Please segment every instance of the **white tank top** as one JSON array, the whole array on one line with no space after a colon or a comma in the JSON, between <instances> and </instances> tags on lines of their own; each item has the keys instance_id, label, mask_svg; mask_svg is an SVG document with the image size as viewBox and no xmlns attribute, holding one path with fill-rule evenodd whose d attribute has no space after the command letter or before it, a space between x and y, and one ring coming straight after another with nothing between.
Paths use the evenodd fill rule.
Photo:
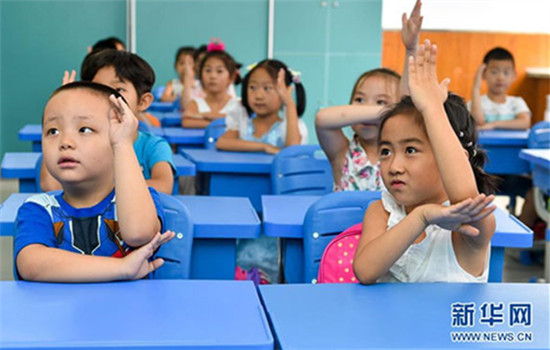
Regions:
<instances>
[{"instance_id":1,"label":"white tank top","mask_svg":"<svg viewBox=\"0 0 550 350\"><path fill-rule=\"evenodd\" d=\"M490 254L490 246L487 250L487 254L484 271L482 275L477 277L470 274L463 269L459 264L455 255L451 239L452 235L451 231L447 230L435 225L430 225L425 229L426 236L422 241L416 244L413 243L393 265L386 274L379 278L378 282L475 282L480 283L487 282L488 278L488 265ZM389 214L387 229L389 229L404 219L406 215L405 208L397 203L392 195L386 191L382 191L382 202L385 209ZM442 205L450 205L448 201Z\"/></svg>"}]
</instances>

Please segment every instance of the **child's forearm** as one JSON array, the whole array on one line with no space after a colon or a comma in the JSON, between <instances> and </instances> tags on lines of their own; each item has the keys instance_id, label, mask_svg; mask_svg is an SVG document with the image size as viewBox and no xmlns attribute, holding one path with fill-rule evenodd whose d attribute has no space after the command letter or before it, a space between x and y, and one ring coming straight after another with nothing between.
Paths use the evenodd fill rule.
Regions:
<instances>
[{"instance_id":1,"label":"child's forearm","mask_svg":"<svg viewBox=\"0 0 550 350\"><path fill-rule=\"evenodd\" d=\"M427 225L424 220L421 211L421 206L411 212L400 222L384 233L365 245L361 250L357 250L353 264L354 272L359 281L364 284L370 284L374 283L392 267L408 248L419 236L425 230Z\"/></svg>"},{"instance_id":2,"label":"child's forearm","mask_svg":"<svg viewBox=\"0 0 550 350\"><path fill-rule=\"evenodd\" d=\"M317 129L338 129L360 123L371 122L374 124L378 119L383 108L382 106L349 105L342 106L327 107L320 110L318 112L315 119L315 125Z\"/></svg>"},{"instance_id":3,"label":"child's forearm","mask_svg":"<svg viewBox=\"0 0 550 350\"><path fill-rule=\"evenodd\" d=\"M485 117L482 108L481 103L481 99L480 86L477 86L477 84L474 84L474 86L472 90L471 107L471 111L470 111L476 122L476 124L481 125L485 124Z\"/></svg>"},{"instance_id":4,"label":"child's forearm","mask_svg":"<svg viewBox=\"0 0 550 350\"><path fill-rule=\"evenodd\" d=\"M216 148L220 150L230 151L259 152L265 152L266 150L267 144L259 142L243 140L238 138L225 138L222 136L217 140L216 144Z\"/></svg>"},{"instance_id":5,"label":"child's forearm","mask_svg":"<svg viewBox=\"0 0 550 350\"><path fill-rule=\"evenodd\" d=\"M416 44L413 49L406 49L405 56L403 72L402 76L401 76L399 88L400 90L400 96L410 95L409 86L408 81L409 83L409 57L413 56L413 58L416 54L417 46Z\"/></svg>"},{"instance_id":6,"label":"child's forearm","mask_svg":"<svg viewBox=\"0 0 550 350\"><path fill-rule=\"evenodd\" d=\"M297 145L301 144L301 136L298 125L298 120L297 110L293 101L286 106L287 113L286 120L287 124L286 137L286 141L285 146Z\"/></svg>"},{"instance_id":7,"label":"child's forearm","mask_svg":"<svg viewBox=\"0 0 550 350\"><path fill-rule=\"evenodd\" d=\"M471 164L468 158L468 152L463 148L450 124L443 105L437 103L427 110L422 112L425 122L427 132L445 190L451 203L455 203L468 198L473 198L479 194Z\"/></svg>"},{"instance_id":8,"label":"child's forearm","mask_svg":"<svg viewBox=\"0 0 550 350\"><path fill-rule=\"evenodd\" d=\"M125 142L116 145L114 151L115 186L117 215L122 237L127 244L134 247L142 245L150 241L153 236L160 230L160 224L158 220L155 206L139 165L133 146L130 142Z\"/></svg>"},{"instance_id":9,"label":"child's forearm","mask_svg":"<svg viewBox=\"0 0 550 350\"><path fill-rule=\"evenodd\" d=\"M504 120L492 122L486 124L490 124L496 129L522 129L522 130L531 128L530 127L530 119L529 115L525 114L525 116L521 116L516 118L517 119L509 120Z\"/></svg>"},{"instance_id":10,"label":"child's forearm","mask_svg":"<svg viewBox=\"0 0 550 350\"><path fill-rule=\"evenodd\" d=\"M210 121L209 120L194 118L196 117L191 117L187 115L183 115L185 116L182 119L182 127L187 128L205 129L210 123Z\"/></svg>"},{"instance_id":11,"label":"child's forearm","mask_svg":"<svg viewBox=\"0 0 550 350\"><path fill-rule=\"evenodd\" d=\"M19 254L16 262L17 266L17 270L22 278L30 281L53 282L103 282L127 279L129 278L124 271L124 267L121 259L117 258L87 255L75 253L56 248L52 248L37 244L33 244L24 248Z\"/></svg>"}]
</instances>

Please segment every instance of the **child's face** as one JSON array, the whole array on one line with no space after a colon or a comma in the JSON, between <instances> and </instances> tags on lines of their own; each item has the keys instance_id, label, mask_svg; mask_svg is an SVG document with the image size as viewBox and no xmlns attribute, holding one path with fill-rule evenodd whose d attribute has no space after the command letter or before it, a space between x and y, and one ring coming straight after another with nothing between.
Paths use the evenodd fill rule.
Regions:
<instances>
[{"instance_id":1,"label":"child's face","mask_svg":"<svg viewBox=\"0 0 550 350\"><path fill-rule=\"evenodd\" d=\"M397 102L398 88L397 82L393 83L387 78L375 75L365 79L357 88L352 97L352 105L385 106ZM357 135L365 140L373 140L377 137L378 131L376 124L356 124L351 127Z\"/></svg>"},{"instance_id":2,"label":"child's face","mask_svg":"<svg viewBox=\"0 0 550 350\"><path fill-rule=\"evenodd\" d=\"M500 95L505 94L510 86L516 78L516 73L513 64L511 60L489 60L483 76L487 83L488 90L492 93Z\"/></svg>"},{"instance_id":3,"label":"child's face","mask_svg":"<svg viewBox=\"0 0 550 350\"><path fill-rule=\"evenodd\" d=\"M136 116L144 110L139 98L136 90L134 86L131 82L123 80L116 75L115 67L111 66L106 66L97 71L92 81L101 84L106 85L112 88L120 93L125 99L129 107Z\"/></svg>"},{"instance_id":4,"label":"child's face","mask_svg":"<svg viewBox=\"0 0 550 350\"><path fill-rule=\"evenodd\" d=\"M231 78L229 72L226 67L223 61L216 57L210 57L205 63L202 72L201 81L203 88L206 92L217 93L221 92L226 91L231 82Z\"/></svg>"},{"instance_id":5,"label":"child's face","mask_svg":"<svg viewBox=\"0 0 550 350\"><path fill-rule=\"evenodd\" d=\"M178 74L178 75L183 76L185 72L186 64L190 63L193 64L193 56L191 55L185 54L181 54L178 58L178 59L175 65L176 70Z\"/></svg>"},{"instance_id":6,"label":"child's face","mask_svg":"<svg viewBox=\"0 0 550 350\"><path fill-rule=\"evenodd\" d=\"M109 114L111 109L107 98L83 89L75 89L60 92L49 100L44 111L43 133L42 137L43 159L49 172L63 185L80 184L86 183L93 184L105 183L102 181L113 181L113 152L110 141L109 130Z\"/></svg>"},{"instance_id":7,"label":"child's face","mask_svg":"<svg viewBox=\"0 0 550 350\"><path fill-rule=\"evenodd\" d=\"M276 89L276 83L264 68L257 68L251 75L248 83L247 94L248 102L251 109L259 116L264 116L278 112L281 107L282 101Z\"/></svg>"},{"instance_id":8,"label":"child's face","mask_svg":"<svg viewBox=\"0 0 550 350\"><path fill-rule=\"evenodd\" d=\"M396 115L387 120L382 131L379 149L381 174L385 185L388 190L401 205L412 208L427 203L442 203L447 199L431 145L422 126L418 124L412 116L406 115Z\"/></svg>"}]
</instances>

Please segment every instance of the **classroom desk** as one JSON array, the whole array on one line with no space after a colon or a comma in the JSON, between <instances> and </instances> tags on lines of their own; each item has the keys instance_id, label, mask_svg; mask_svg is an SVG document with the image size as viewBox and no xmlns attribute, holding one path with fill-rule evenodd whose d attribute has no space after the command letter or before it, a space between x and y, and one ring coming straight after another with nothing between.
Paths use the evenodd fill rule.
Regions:
<instances>
[{"instance_id":1,"label":"classroom desk","mask_svg":"<svg viewBox=\"0 0 550 350\"><path fill-rule=\"evenodd\" d=\"M141 280L130 282L83 284L40 283L0 281L0 297L2 304L0 311L0 348L7 349L206 349L273 349L273 337L253 283L244 281Z\"/></svg>"},{"instance_id":2,"label":"classroom desk","mask_svg":"<svg viewBox=\"0 0 550 350\"><path fill-rule=\"evenodd\" d=\"M22 127L18 133L19 139L23 141L32 141L32 152L42 152L41 146L42 136L42 124L26 124L23 128ZM164 133L162 128L157 128L153 127L149 129L151 129L155 135L163 137Z\"/></svg>"},{"instance_id":3,"label":"classroom desk","mask_svg":"<svg viewBox=\"0 0 550 350\"><path fill-rule=\"evenodd\" d=\"M256 211L261 212L261 195L272 193L270 173L271 169L271 165L274 156L265 153L245 152L226 152L222 151L202 149L186 149L181 151L182 154L196 164L198 173L204 174L204 183L201 185L204 193L218 196L245 197L249 198Z\"/></svg>"},{"instance_id":4,"label":"classroom desk","mask_svg":"<svg viewBox=\"0 0 550 350\"><path fill-rule=\"evenodd\" d=\"M527 162L519 157L519 154L522 149L527 148L527 143L529 130L481 130L478 135L481 147L487 151L488 161L484 169L489 173L494 174L517 175L522 174L526 174L530 172L529 166Z\"/></svg>"},{"instance_id":5,"label":"classroom desk","mask_svg":"<svg viewBox=\"0 0 550 350\"><path fill-rule=\"evenodd\" d=\"M491 284L416 283L412 284L378 284L367 286L356 284L282 285L265 285L258 288L276 340L282 350L341 349L465 349L479 348L502 349L550 349L549 328L549 314L550 286L546 284ZM476 332L481 338L479 342L453 342L452 338L456 333L473 336ZM504 335L512 341L498 341Z\"/></svg>"},{"instance_id":6,"label":"classroom desk","mask_svg":"<svg viewBox=\"0 0 550 350\"><path fill-rule=\"evenodd\" d=\"M199 147L204 147L205 139L205 129L190 129L179 127L163 127L164 138L171 144L181 147L181 146L194 148Z\"/></svg>"},{"instance_id":7,"label":"classroom desk","mask_svg":"<svg viewBox=\"0 0 550 350\"><path fill-rule=\"evenodd\" d=\"M161 123L162 127L174 127L178 126L181 127L182 113L181 111L171 111L167 112L153 112L152 114L156 117L158 118Z\"/></svg>"},{"instance_id":8,"label":"classroom desk","mask_svg":"<svg viewBox=\"0 0 550 350\"><path fill-rule=\"evenodd\" d=\"M33 193L40 192L40 187L36 180L39 178L39 161L41 154L40 152L7 152L4 156L1 167L1 174L3 178L17 178L19 181L19 192L28 192ZM176 177L181 176L194 176L196 172L195 164L178 154L173 154L173 161L176 168ZM178 183L176 178L174 185L175 191L177 192Z\"/></svg>"},{"instance_id":9,"label":"classroom desk","mask_svg":"<svg viewBox=\"0 0 550 350\"><path fill-rule=\"evenodd\" d=\"M236 239L258 238L261 230L261 223L249 200L245 198L201 196L174 196L188 208L194 227L194 238L191 265L191 279L233 279L235 274L236 250ZM32 193L13 193L0 206L0 236L13 236L15 232L15 221L18 209Z\"/></svg>"},{"instance_id":10,"label":"classroom desk","mask_svg":"<svg viewBox=\"0 0 550 350\"><path fill-rule=\"evenodd\" d=\"M155 115L155 112L170 112L175 111L179 109L179 102L173 101L175 102L169 102L153 101L149 107L147 111L153 113L151 114Z\"/></svg>"},{"instance_id":11,"label":"classroom desk","mask_svg":"<svg viewBox=\"0 0 550 350\"><path fill-rule=\"evenodd\" d=\"M302 227L305 216L310 207L320 196L299 196L265 195L262 197L263 215L263 231L266 236L286 238L285 276L287 272L291 277L290 282L297 283L303 282L303 238ZM502 282L502 275L504 259L504 247L522 248L531 247L533 242L533 232L515 217L497 208L494 213L496 220L496 230L491 242L492 246L489 273L489 282Z\"/></svg>"}]
</instances>

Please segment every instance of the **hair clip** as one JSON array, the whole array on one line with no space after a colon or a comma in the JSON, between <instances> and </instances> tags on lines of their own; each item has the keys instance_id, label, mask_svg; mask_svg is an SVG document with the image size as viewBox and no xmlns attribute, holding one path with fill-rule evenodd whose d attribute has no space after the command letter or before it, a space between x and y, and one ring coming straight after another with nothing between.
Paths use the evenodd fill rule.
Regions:
<instances>
[{"instance_id":1,"label":"hair clip","mask_svg":"<svg viewBox=\"0 0 550 350\"><path fill-rule=\"evenodd\" d=\"M466 146L467 148L468 146L468 148L473 146L473 142L471 141L467 143Z\"/></svg>"},{"instance_id":2,"label":"hair clip","mask_svg":"<svg viewBox=\"0 0 550 350\"><path fill-rule=\"evenodd\" d=\"M288 69L291 74L293 83L297 84L301 83L300 76L301 76L301 72L297 71L295 71L289 68L290 69Z\"/></svg>"},{"instance_id":3,"label":"hair clip","mask_svg":"<svg viewBox=\"0 0 550 350\"><path fill-rule=\"evenodd\" d=\"M256 63L253 63L249 65L246 67L248 71L251 71L252 70L257 66L258 62L254 62Z\"/></svg>"},{"instance_id":4,"label":"hair clip","mask_svg":"<svg viewBox=\"0 0 550 350\"><path fill-rule=\"evenodd\" d=\"M209 44L207 46L207 52L218 51L225 51L225 44L218 38L211 38L211 40Z\"/></svg>"},{"instance_id":5,"label":"hair clip","mask_svg":"<svg viewBox=\"0 0 550 350\"><path fill-rule=\"evenodd\" d=\"M464 137L464 133L461 131L459 131L459 138L463 138Z\"/></svg>"},{"instance_id":6,"label":"hair clip","mask_svg":"<svg viewBox=\"0 0 550 350\"><path fill-rule=\"evenodd\" d=\"M475 157L477 154L477 150L475 149L473 149L473 153L472 151L473 154L472 157Z\"/></svg>"}]
</instances>

